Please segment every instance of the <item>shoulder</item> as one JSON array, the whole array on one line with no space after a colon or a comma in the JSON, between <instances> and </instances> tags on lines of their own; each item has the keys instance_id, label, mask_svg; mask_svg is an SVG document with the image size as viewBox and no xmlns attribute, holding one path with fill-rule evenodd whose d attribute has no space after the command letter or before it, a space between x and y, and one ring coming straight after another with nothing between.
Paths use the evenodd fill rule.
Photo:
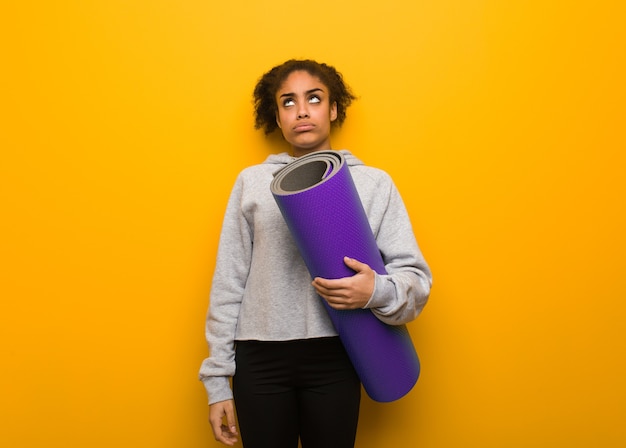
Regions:
<instances>
[{"instance_id":1,"label":"shoulder","mask_svg":"<svg viewBox=\"0 0 626 448\"><path fill-rule=\"evenodd\" d=\"M257 177L265 178L269 175L272 176L293 159L286 153L281 153L279 154L273 154L267 157L263 162L249 166L240 171L238 178L245 179L253 179Z\"/></svg>"},{"instance_id":2,"label":"shoulder","mask_svg":"<svg viewBox=\"0 0 626 448\"><path fill-rule=\"evenodd\" d=\"M253 184L259 182L266 182L270 181L278 170L285 165L262 163L260 164L252 165L245 168L240 171L237 177L237 183L242 184Z\"/></svg>"},{"instance_id":3,"label":"shoulder","mask_svg":"<svg viewBox=\"0 0 626 448\"><path fill-rule=\"evenodd\" d=\"M347 150L339 151L343 154L350 168L351 175L355 178L355 183L357 179L372 182L379 184L393 184L393 181L390 175L385 171L379 168L367 165Z\"/></svg>"},{"instance_id":4,"label":"shoulder","mask_svg":"<svg viewBox=\"0 0 626 448\"><path fill-rule=\"evenodd\" d=\"M379 168L366 165L356 165L350 167L351 173L355 173L356 175L363 176L367 177L373 180L385 182L392 182L391 176L384 170Z\"/></svg>"},{"instance_id":5,"label":"shoulder","mask_svg":"<svg viewBox=\"0 0 626 448\"><path fill-rule=\"evenodd\" d=\"M363 165L359 165L355 166L352 166L350 170L356 186L361 190L371 191L373 193L377 193L381 195L386 195L396 188L395 187L392 177L384 170L374 167Z\"/></svg>"},{"instance_id":6,"label":"shoulder","mask_svg":"<svg viewBox=\"0 0 626 448\"><path fill-rule=\"evenodd\" d=\"M240 171L238 177L244 178L253 177L259 175L264 175L268 172L276 171L278 168L274 166L265 164L257 164L246 167Z\"/></svg>"}]
</instances>

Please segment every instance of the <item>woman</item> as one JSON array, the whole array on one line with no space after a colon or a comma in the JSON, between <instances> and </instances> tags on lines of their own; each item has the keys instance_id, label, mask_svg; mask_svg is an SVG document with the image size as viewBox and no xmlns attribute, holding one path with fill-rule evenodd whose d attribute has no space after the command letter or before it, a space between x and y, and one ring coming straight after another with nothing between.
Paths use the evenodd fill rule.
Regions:
<instances>
[{"instance_id":1,"label":"woman","mask_svg":"<svg viewBox=\"0 0 626 448\"><path fill-rule=\"evenodd\" d=\"M270 134L279 127L292 152L269 156L264 163L244 169L237 178L225 214L212 286L207 328L210 357L203 362L200 374L209 396L211 426L216 440L228 445L236 443L240 431L244 447L296 448L300 439L303 448L353 448L357 429L361 387L359 380L342 346L321 300L338 310L368 308L383 322L396 326L414 320L427 302L432 281L430 271L418 248L405 207L390 177L382 171L365 165L346 150L342 150L384 259L388 275L378 275L366 264L346 257L344 263L355 272L354 276L338 279L311 278L269 189L273 173L296 158L319 150L331 150L331 128L342 124L346 117L346 109L354 98L341 76L333 67L310 60L290 60L262 75L254 90L256 127ZM235 405L240 430L235 425Z\"/></svg>"}]
</instances>

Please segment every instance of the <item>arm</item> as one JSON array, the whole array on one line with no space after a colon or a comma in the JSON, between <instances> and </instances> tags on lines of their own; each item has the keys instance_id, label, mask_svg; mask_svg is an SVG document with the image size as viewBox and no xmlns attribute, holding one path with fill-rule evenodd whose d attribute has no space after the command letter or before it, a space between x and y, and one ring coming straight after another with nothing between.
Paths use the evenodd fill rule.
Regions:
<instances>
[{"instance_id":1,"label":"arm","mask_svg":"<svg viewBox=\"0 0 626 448\"><path fill-rule=\"evenodd\" d=\"M408 213L396 186L391 182L386 210L380 224L376 237L377 243L382 255L387 273L382 275L377 274L375 287L371 297L365 307L370 309L383 322L393 325L397 325L407 323L415 319L421 312L428 300L432 284L432 275L430 269L423 256L416 240Z\"/></svg>"},{"instance_id":2,"label":"arm","mask_svg":"<svg viewBox=\"0 0 626 448\"><path fill-rule=\"evenodd\" d=\"M216 440L227 445L232 446L238 441L237 436L238 435L235 424L235 417L233 401L231 400L226 400L210 405L210 410L209 419L215 439Z\"/></svg>"},{"instance_id":3,"label":"arm","mask_svg":"<svg viewBox=\"0 0 626 448\"><path fill-rule=\"evenodd\" d=\"M345 309L368 308L383 322L393 325L404 324L416 318L424 307L429 297L432 280L430 270L423 257L416 242L408 215L396 187L390 182L387 196L379 193L378 198L382 198L381 203L374 204L373 209L385 209L380 215L380 220L373 224L376 229L376 239L384 261L387 274L377 274L368 265L349 258L344 259L345 264L356 272L354 276L332 280L316 278L312 283L318 294L324 298L330 306L336 309Z\"/></svg>"},{"instance_id":4,"label":"arm","mask_svg":"<svg viewBox=\"0 0 626 448\"><path fill-rule=\"evenodd\" d=\"M203 361L199 376L207 391L209 398L209 404L231 400L232 396L229 379L235 372L235 361L234 338L244 290L249 270L252 248L252 239L249 226L241 211L242 181L239 177L230 197L224 218L210 296L210 305L206 323L206 336L211 355Z\"/></svg>"},{"instance_id":5,"label":"arm","mask_svg":"<svg viewBox=\"0 0 626 448\"><path fill-rule=\"evenodd\" d=\"M364 308L370 299L374 290L376 273L366 264L354 259L348 257L344 257L344 264L356 272L354 276L331 280L317 277L313 280L312 284L318 294L327 301L332 308L339 310L346 310Z\"/></svg>"}]
</instances>

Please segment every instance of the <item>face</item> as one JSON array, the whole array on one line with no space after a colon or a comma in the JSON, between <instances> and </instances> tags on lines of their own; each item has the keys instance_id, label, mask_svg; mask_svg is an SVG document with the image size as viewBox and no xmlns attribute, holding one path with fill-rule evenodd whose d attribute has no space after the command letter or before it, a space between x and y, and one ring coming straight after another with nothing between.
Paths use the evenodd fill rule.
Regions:
<instances>
[{"instance_id":1,"label":"face","mask_svg":"<svg viewBox=\"0 0 626 448\"><path fill-rule=\"evenodd\" d=\"M285 139L292 147L294 156L298 157L315 151L331 149L330 142L331 123L337 118L337 103L330 103L328 88L317 78L304 71L293 71L285 80L276 93L277 109L277 122Z\"/></svg>"}]
</instances>

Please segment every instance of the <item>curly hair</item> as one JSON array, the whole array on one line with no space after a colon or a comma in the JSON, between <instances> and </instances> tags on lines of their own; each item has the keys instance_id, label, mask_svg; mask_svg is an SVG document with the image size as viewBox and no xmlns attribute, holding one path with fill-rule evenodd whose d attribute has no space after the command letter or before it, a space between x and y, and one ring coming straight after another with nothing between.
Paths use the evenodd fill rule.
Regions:
<instances>
[{"instance_id":1,"label":"curly hair","mask_svg":"<svg viewBox=\"0 0 626 448\"><path fill-rule=\"evenodd\" d=\"M291 73L297 71L304 71L318 78L329 90L329 97L331 104L336 101L337 107L337 117L333 124L340 127L346 117L346 109L356 97L352 93L350 88L344 81L342 75L333 67L324 63L319 63L313 60L301 60L291 59L273 68L262 76L256 84L253 95L254 99L255 129L263 129L266 135L272 133L278 126L276 122L277 105L275 95L282 84Z\"/></svg>"}]
</instances>

